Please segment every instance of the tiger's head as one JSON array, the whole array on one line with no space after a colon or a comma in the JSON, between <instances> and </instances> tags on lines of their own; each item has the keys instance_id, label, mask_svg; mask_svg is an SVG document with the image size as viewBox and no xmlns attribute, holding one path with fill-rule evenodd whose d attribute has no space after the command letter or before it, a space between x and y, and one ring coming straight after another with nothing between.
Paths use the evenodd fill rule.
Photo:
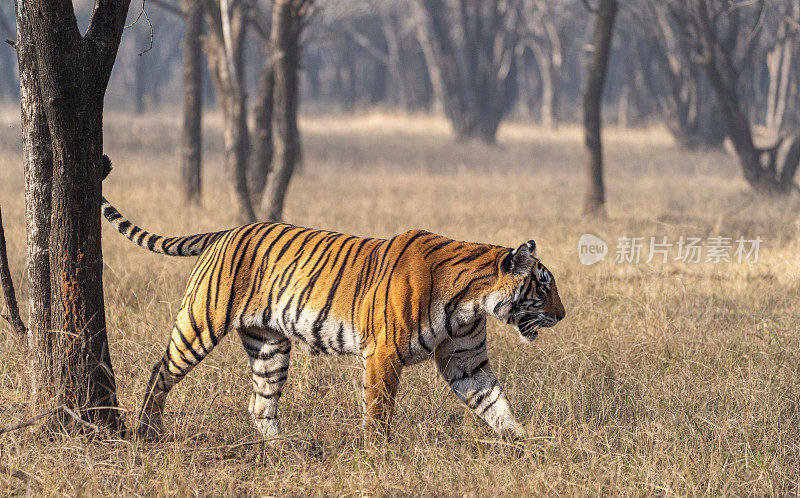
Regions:
<instances>
[{"instance_id":1,"label":"tiger's head","mask_svg":"<svg viewBox=\"0 0 800 498\"><path fill-rule=\"evenodd\" d=\"M566 312L560 298L554 276L537 258L535 241L531 240L508 252L500 261L499 278L495 288L495 302L491 312L503 321L514 326L520 333L523 340L530 341L536 337L540 328L553 326L565 317Z\"/></svg>"}]
</instances>

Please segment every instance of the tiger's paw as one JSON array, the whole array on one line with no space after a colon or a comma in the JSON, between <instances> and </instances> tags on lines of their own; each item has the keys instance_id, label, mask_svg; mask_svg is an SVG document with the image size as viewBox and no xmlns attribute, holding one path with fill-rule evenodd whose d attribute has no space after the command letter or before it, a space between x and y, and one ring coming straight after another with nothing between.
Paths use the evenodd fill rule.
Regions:
<instances>
[{"instance_id":1,"label":"tiger's paw","mask_svg":"<svg viewBox=\"0 0 800 498\"><path fill-rule=\"evenodd\" d=\"M260 418L253 416L252 419L258 431L267 442L269 444L273 446L279 444L283 439L281 430L277 419L273 418Z\"/></svg>"},{"instance_id":2,"label":"tiger's paw","mask_svg":"<svg viewBox=\"0 0 800 498\"><path fill-rule=\"evenodd\" d=\"M501 427L498 434L505 440L510 442L517 443L522 442L528 438L527 430L522 425L515 421L512 421Z\"/></svg>"}]
</instances>

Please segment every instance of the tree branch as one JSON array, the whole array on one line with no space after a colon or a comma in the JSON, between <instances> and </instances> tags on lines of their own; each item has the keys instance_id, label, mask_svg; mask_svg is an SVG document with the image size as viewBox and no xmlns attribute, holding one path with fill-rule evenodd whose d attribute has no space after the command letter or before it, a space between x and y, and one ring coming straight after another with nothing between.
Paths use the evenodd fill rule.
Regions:
<instances>
[{"instance_id":1,"label":"tree branch","mask_svg":"<svg viewBox=\"0 0 800 498\"><path fill-rule=\"evenodd\" d=\"M267 26L262 17L260 17L257 12L256 14L250 16L249 22L251 27L253 27L254 31L263 42L269 44L270 38L270 28Z\"/></svg>"},{"instance_id":2,"label":"tree branch","mask_svg":"<svg viewBox=\"0 0 800 498\"><path fill-rule=\"evenodd\" d=\"M344 29L332 29L332 31L350 39L360 47L369 55L387 67L390 63L388 54L385 53L374 46L368 38L356 30L354 26L348 24Z\"/></svg>"},{"instance_id":3,"label":"tree branch","mask_svg":"<svg viewBox=\"0 0 800 498\"><path fill-rule=\"evenodd\" d=\"M51 415L62 410L70 416L77 423L97 433L101 429L96 425L84 420L66 405L62 404L52 409L24 421L0 429L0 435L31 426L38 420Z\"/></svg>"},{"instance_id":4,"label":"tree branch","mask_svg":"<svg viewBox=\"0 0 800 498\"><path fill-rule=\"evenodd\" d=\"M21 337L26 337L27 329L20 316L14 286L9 267L7 255L6 244L2 219L2 213L0 208L0 283L2 286L4 297L9 311L9 315L4 317L10 324L16 333Z\"/></svg>"},{"instance_id":5,"label":"tree branch","mask_svg":"<svg viewBox=\"0 0 800 498\"><path fill-rule=\"evenodd\" d=\"M95 40L107 49L113 48L113 53L116 54L116 49L118 42L114 42L125 23L130 3L130 0L96 0L87 31L86 38Z\"/></svg>"}]
</instances>

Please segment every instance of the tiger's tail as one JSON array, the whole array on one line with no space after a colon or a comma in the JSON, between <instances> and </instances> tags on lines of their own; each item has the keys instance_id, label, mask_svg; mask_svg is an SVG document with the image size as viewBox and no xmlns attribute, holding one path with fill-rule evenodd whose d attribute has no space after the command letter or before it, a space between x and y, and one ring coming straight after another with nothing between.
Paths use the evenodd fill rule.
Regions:
<instances>
[{"instance_id":1,"label":"tiger's tail","mask_svg":"<svg viewBox=\"0 0 800 498\"><path fill-rule=\"evenodd\" d=\"M175 237L166 237L147 232L126 219L106 198L102 197L101 211L104 217L124 236L141 247L155 253L174 256L195 256L201 254L204 249L224 234L231 230L228 230ZM103 155L103 180L111 172L111 162L108 156Z\"/></svg>"}]
</instances>

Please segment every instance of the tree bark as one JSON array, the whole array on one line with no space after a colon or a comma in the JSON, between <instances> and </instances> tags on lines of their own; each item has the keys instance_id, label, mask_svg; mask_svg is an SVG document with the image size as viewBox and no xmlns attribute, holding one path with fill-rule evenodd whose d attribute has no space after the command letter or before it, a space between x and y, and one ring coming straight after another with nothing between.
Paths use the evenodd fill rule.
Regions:
<instances>
[{"instance_id":1,"label":"tree bark","mask_svg":"<svg viewBox=\"0 0 800 498\"><path fill-rule=\"evenodd\" d=\"M130 0L97 2L86 35L80 35L71 2L64 0L30 0L21 3L20 16L29 20L36 57L41 99L44 104L53 152L52 204L50 240L51 319L56 339L46 344L37 344L53 363L56 398L47 403L64 404L81 414L84 419L114 430L122 428L122 420L117 405L115 379L109 355L103 298L100 218L103 98L115 59ZM74 421L62 417L58 420L63 427L75 428Z\"/></svg>"},{"instance_id":2,"label":"tree bark","mask_svg":"<svg viewBox=\"0 0 800 498\"><path fill-rule=\"evenodd\" d=\"M33 35L27 6L16 3L18 40L16 46L19 65L22 137L25 184L28 299L28 322L27 341L29 356L29 372L31 399L38 405L46 405L55 396L58 376L54 353L60 349L61 336L51 333L50 258L49 250L52 176L53 164L51 141L41 96Z\"/></svg>"},{"instance_id":3,"label":"tree bark","mask_svg":"<svg viewBox=\"0 0 800 498\"><path fill-rule=\"evenodd\" d=\"M267 219L277 221L282 220L285 196L295 168L300 159L300 139L297 124L297 112L299 92L299 76L300 52L299 39L303 25L304 11L313 3L306 0L275 0L273 10L273 21L271 33L271 44L275 52L274 124L275 128L275 165L268 178L263 200L263 208Z\"/></svg>"},{"instance_id":4,"label":"tree bark","mask_svg":"<svg viewBox=\"0 0 800 498\"><path fill-rule=\"evenodd\" d=\"M202 46L201 41L203 22L201 4L196 0L182 0L182 8L186 18L186 31L182 47L184 70L183 74L184 84L181 172L184 201L195 206L201 205L202 185L201 179L202 157L202 115L203 109Z\"/></svg>"},{"instance_id":5,"label":"tree bark","mask_svg":"<svg viewBox=\"0 0 800 498\"><path fill-rule=\"evenodd\" d=\"M594 39L594 53L590 64L584 97L584 111L585 141L588 153L588 185L584 205L584 214L588 215L605 216L605 191L603 179L603 162L601 128L602 124L601 117L602 96L606 77L615 20L617 12L617 0L601 0L597 9Z\"/></svg>"}]
</instances>

